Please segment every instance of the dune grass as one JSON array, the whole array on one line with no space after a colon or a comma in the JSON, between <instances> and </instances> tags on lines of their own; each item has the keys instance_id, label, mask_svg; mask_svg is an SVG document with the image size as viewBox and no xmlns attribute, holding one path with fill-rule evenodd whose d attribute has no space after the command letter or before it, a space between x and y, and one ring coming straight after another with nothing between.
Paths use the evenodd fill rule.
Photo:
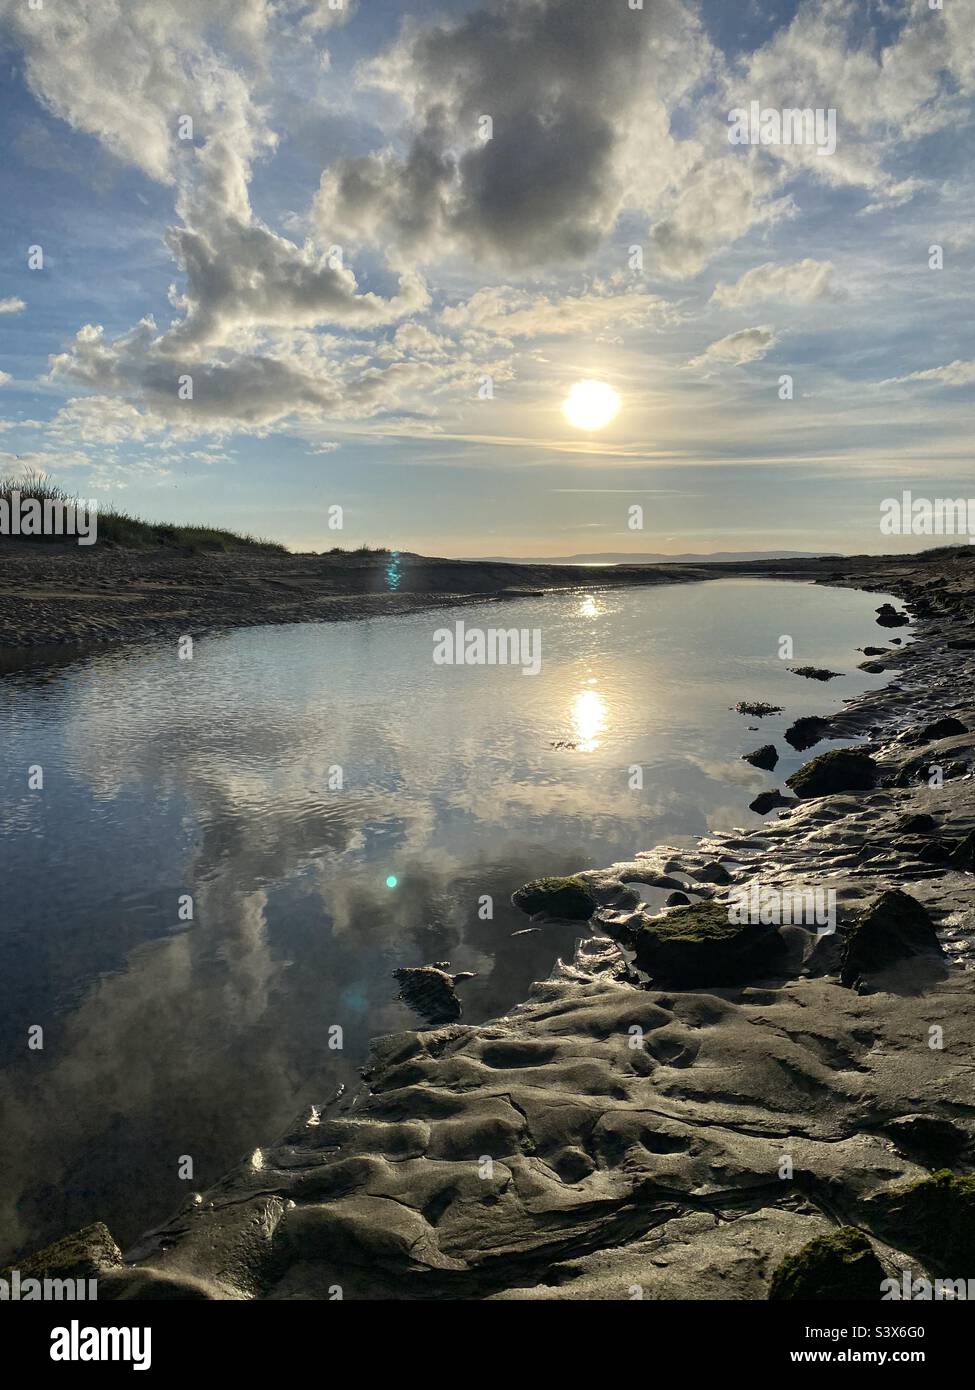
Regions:
<instances>
[{"instance_id":1,"label":"dune grass","mask_svg":"<svg viewBox=\"0 0 975 1390\"><path fill-rule=\"evenodd\" d=\"M287 553L287 548L279 543L227 529L206 526L156 522L130 513L113 505L97 510L97 541L91 550L106 542L126 548L144 548L164 547L195 550L230 550L251 549ZM0 499L10 504L12 494L17 491L22 499L29 498L85 508L87 504L41 476L29 475L21 479L0 478ZM0 545L11 539L39 545L62 542L65 538L57 535L13 536L0 535Z\"/></svg>"}]
</instances>

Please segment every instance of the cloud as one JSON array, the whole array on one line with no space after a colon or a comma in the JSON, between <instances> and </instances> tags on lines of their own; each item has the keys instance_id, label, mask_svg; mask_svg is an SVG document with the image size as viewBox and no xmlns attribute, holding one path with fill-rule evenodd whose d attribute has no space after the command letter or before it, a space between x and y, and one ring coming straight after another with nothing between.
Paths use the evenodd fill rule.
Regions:
<instances>
[{"instance_id":1,"label":"cloud","mask_svg":"<svg viewBox=\"0 0 975 1390\"><path fill-rule=\"evenodd\" d=\"M188 283L184 294L173 297L175 305L184 311L184 318L160 340L160 351L178 353L201 348L223 346L250 330L303 327L333 324L382 325L424 309L430 300L422 278L411 271L400 276L400 294L388 300L373 293L359 294L353 271L331 261L310 242L301 247L250 218L223 217L201 227L184 226L170 231L167 240ZM187 216L195 211L188 205Z\"/></svg>"},{"instance_id":2,"label":"cloud","mask_svg":"<svg viewBox=\"0 0 975 1390\"><path fill-rule=\"evenodd\" d=\"M0 387L7 385L13 379L10 374L0 370Z\"/></svg>"},{"instance_id":3,"label":"cloud","mask_svg":"<svg viewBox=\"0 0 975 1390\"><path fill-rule=\"evenodd\" d=\"M182 114L191 116L205 139L224 124L261 128L262 116L251 100L246 79L211 46L210 35L219 32L225 49L241 64L260 62L272 10L265 0L171 0L75 0L69 5L49 5L34 11L18 0L0 0L0 12L23 49L27 82L42 105L77 129L96 137L118 157L160 182L175 183L180 162L189 152L177 137L177 120Z\"/></svg>"},{"instance_id":4,"label":"cloud","mask_svg":"<svg viewBox=\"0 0 975 1390\"><path fill-rule=\"evenodd\" d=\"M595 333L624 326L639 327L650 323L676 319L676 314L666 300L643 290L614 293L591 293L573 296L532 295L524 291L502 287L480 289L467 301L445 308L440 314L440 322L451 331L475 330L508 339Z\"/></svg>"},{"instance_id":5,"label":"cloud","mask_svg":"<svg viewBox=\"0 0 975 1390\"><path fill-rule=\"evenodd\" d=\"M669 198L671 209L651 227L651 240L663 272L675 278L687 278L698 273L720 249L739 239L755 226L769 226L798 213L792 198L781 193L781 177L753 150L741 156L717 158L702 146L696 146L697 156Z\"/></svg>"},{"instance_id":6,"label":"cloud","mask_svg":"<svg viewBox=\"0 0 975 1390\"><path fill-rule=\"evenodd\" d=\"M803 172L829 184L863 187L873 195L870 210L902 204L924 185L919 179L899 179L884 165L903 145L957 124L964 97L975 91L975 38L970 24L963 24L957 5L934 11L922 0L897 6L895 35L886 43L865 41L860 8L841 0L823 0L798 6L794 19L726 75L724 91L729 110L759 99L764 108L836 109L837 151L822 158L813 145L768 146L768 154L794 173Z\"/></svg>"},{"instance_id":7,"label":"cloud","mask_svg":"<svg viewBox=\"0 0 975 1390\"><path fill-rule=\"evenodd\" d=\"M0 315L19 313L26 309L26 304L24 300L16 297L0 299Z\"/></svg>"},{"instance_id":8,"label":"cloud","mask_svg":"<svg viewBox=\"0 0 975 1390\"><path fill-rule=\"evenodd\" d=\"M720 339L709 345L701 355L692 359L687 363L688 367L716 368L724 365L739 366L764 358L779 339L772 326L764 325L741 330Z\"/></svg>"},{"instance_id":9,"label":"cloud","mask_svg":"<svg viewBox=\"0 0 975 1390\"><path fill-rule=\"evenodd\" d=\"M943 366L914 372L903 376L888 379L879 383L883 386L915 382L934 382L949 386L963 386L975 383L975 361L956 360L951 363Z\"/></svg>"},{"instance_id":10,"label":"cloud","mask_svg":"<svg viewBox=\"0 0 975 1390\"><path fill-rule=\"evenodd\" d=\"M754 267L746 272L733 284L718 282L710 300L724 308L739 308L770 299L803 304L825 299L834 300L841 298L841 293L833 282L834 268L832 262L806 258L795 263L776 265L770 262Z\"/></svg>"},{"instance_id":11,"label":"cloud","mask_svg":"<svg viewBox=\"0 0 975 1390\"><path fill-rule=\"evenodd\" d=\"M517 269L579 259L594 251L614 224L632 185L634 142L642 142L648 125L663 144L671 146L666 106L691 90L706 72L713 53L694 13L679 0L649 0L643 10L607 5L596 18L588 0L496 0L455 21L407 25L387 51L362 70L361 81L400 100L409 115L409 148L401 155L391 148L340 162L324 172L315 208L319 226L330 236L380 244L391 240L401 252L423 262L449 249Z\"/></svg>"}]
</instances>

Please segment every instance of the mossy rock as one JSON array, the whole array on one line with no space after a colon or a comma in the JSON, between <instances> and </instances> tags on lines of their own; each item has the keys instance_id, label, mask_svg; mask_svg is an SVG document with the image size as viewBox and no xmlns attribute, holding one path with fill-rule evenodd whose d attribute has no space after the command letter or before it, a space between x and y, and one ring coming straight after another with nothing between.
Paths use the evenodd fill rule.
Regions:
<instances>
[{"instance_id":1,"label":"mossy rock","mask_svg":"<svg viewBox=\"0 0 975 1390\"><path fill-rule=\"evenodd\" d=\"M97 1222L55 1242L32 1255L18 1260L15 1265L0 1272L0 1276L9 1280L11 1267L20 1270L21 1279L61 1278L86 1279L96 1278L106 1270L121 1265L122 1255L107 1227L102 1222Z\"/></svg>"},{"instance_id":2,"label":"mossy rock","mask_svg":"<svg viewBox=\"0 0 975 1390\"><path fill-rule=\"evenodd\" d=\"M975 1176L957 1176L948 1169L942 1169L931 1176L914 1183L875 1194L865 1203L865 1213L868 1222L886 1241L923 1261L939 1276L968 1279L975 1278Z\"/></svg>"},{"instance_id":3,"label":"mossy rock","mask_svg":"<svg viewBox=\"0 0 975 1390\"><path fill-rule=\"evenodd\" d=\"M644 926L635 936L634 945L637 966L661 984L687 987L738 983L759 977L774 967L785 948L785 943L775 927L756 923L731 921L728 903L702 903L678 908Z\"/></svg>"},{"instance_id":4,"label":"mossy rock","mask_svg":"<svg viewBox=\"0 0 975 1390\"><path fill-rule=\"evenodd\" d=\"M554 918L583 921L590 919L598 906L584 879L577 876L569 877L547 877L529 882L512 895L512 902L524 912L530 915L543 912Z\"/></svg>"},{"instance_id":5,"label":"mossy rock","mask_svg":"<svg viewBox=\"0 0 975 1390\"><path fill-rule=\"evenodd\" d=\"M877 785L878 766L868 754L854 749L842 749L827 752L813 759L787 779L787 784L799 798L806 799L852 791L869 790Z\"/></svg>"},{"instance_id":6,"label":"mossy rock","mask_svg":"<svg viewBox=\"0 0 975 1390\"><path fill-rule=\"evenodd\" d=\"M903 960L922 955L944 956L933 922L926 909L916 899L900 890L889 890L882 893L871 903L859 911L846 932L841 955L841 983L848 987L856 987L865 975L880 972Z\"/></svg>"},{"instance_id":7,"label":"mossy rock","mask_svg":"<svg viewBox=\"0 0 975 1390\"><path fill-rule=\"evenodd\" d=\"M769 1300L809 1300L818 1301L851 1300L859 1301L880 1300L885 1273L869 1240L855 1227L842 1227L827 1236L819 1237L809 1242L793 1255L785 1257L773 1272L768 1293Z\"/></svg>"}]
</instances>

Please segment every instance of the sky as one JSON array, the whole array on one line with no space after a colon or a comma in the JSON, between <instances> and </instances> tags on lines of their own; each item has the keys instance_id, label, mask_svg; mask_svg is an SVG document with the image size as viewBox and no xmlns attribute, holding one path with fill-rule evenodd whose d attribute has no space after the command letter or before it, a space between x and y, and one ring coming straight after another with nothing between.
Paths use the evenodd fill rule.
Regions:
<instances>
[{"instance_id":1,"label":"sky","mask_svg":"<svg viewBox=\"0 0 975 1390\"><path fill-rule=\"evenodd\" d=\"M0 180L0 475L43 473L76 495L158 519L232 527L311 550L365 543L451 556L791 549L879 553L937 542L880 533L881 503L890 496L968 497L972 475L975 0L250 0L0 0L3 165ZM733 111L771 110L835 111L835 144L734 143ZM617 393L619 412L601 429L573 427L561 407L575 382L596 380Z\"/></svg>"}]
</instances>

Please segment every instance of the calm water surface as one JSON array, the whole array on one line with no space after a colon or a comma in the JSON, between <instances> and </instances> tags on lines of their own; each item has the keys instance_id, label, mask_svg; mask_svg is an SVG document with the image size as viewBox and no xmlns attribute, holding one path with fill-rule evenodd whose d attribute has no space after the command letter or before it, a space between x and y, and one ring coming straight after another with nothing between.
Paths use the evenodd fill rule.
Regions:
<instances>
[{"instance_id":1,"label":"calm water surface","mask_svg":"<svg viewBox=\"0 0 975 1390\"><path fill-rule=\"evenodd\" d=\"M124 1244L286 1125L301 1108L354 1078L372 1036L417 1025L395 995L394 968L444 959L480 975L462 988L467 1022L508 1008L574 944L575 928L511 937L527 920L508 905L509 894L529 877L606 864L662 841L758 822L746 805L813 754L791 754L780 734L800 714L827 714L846 698L884 682L856 670L857 647L886 640L873 615L883 597L793 583L734 581L575 594L341 624L252 629L197 642L194 661L177 661L173 644L100 655L64 668L1 679L0 920L0 1258L101 1218ZM433 631L462 619L469 625L541 628L543 668L532 678L515 668L434 666ZM793 636L796 664L827 665L845 675L825 686L790 675L778 654L780 635ZM740 754L770 740L786 751L773 778L740 762ZM730 709L739 698L783 704L785 714L757 722ZM28 1028L44 1027L44 1051L27 1050ZM27 768L42 765L44 790L27 789ZM181 1155L193 1157L193 1182L176 1177ZM343 1052L328 1049L330 1027L344 1029ZM478 917L481 895L494 898L494 920ZM629 789L631 765L643 766L643 791ZM192 895L193 920L181 920L180 895ZM340 766L344 789L328 786Z\"/></svg>"}]
</instances>

